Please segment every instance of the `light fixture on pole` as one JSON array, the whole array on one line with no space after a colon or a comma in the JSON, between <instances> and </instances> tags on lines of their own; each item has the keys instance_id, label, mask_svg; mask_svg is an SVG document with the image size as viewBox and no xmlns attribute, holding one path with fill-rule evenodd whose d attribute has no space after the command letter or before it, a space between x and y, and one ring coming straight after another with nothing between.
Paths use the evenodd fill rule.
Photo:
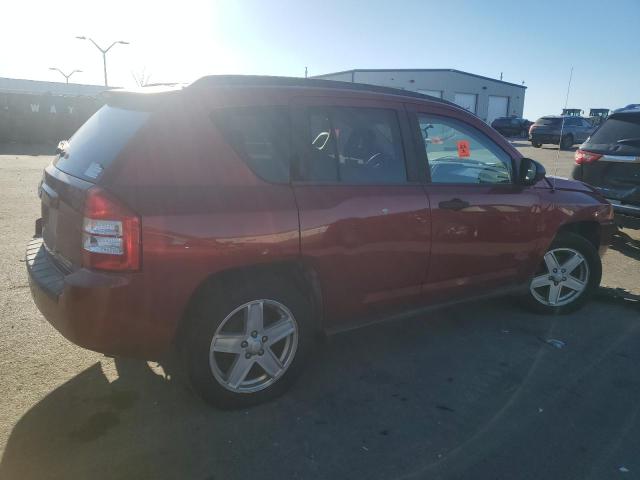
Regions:
<instances>
[{"instance_id":1,"label":"light fixture on pole","mask_svg":"<svg viewBox=\"0 0 640 480\"><path fill-rule=\"evenodd\" d=\"M76 69L72 71L68 74L65 74L61 69L54 67L49 67L49 70L57 71L58 72L65 77L66 82L68 85L69 81L69 78L75 73L81 73L82 71L83 70Z\"/></svg>"},{"instance_id":2,"label":"light fixture on pole","mask_svg":"<svg viewBox=\"0 0 640 480\"><path fill-rule=\"evenodd\" d=\"M130 42L122 41L116 41L111 44L108 48L104 49L97 44L93 39L83 36L76 36L77 39L90 41L102 54L103 58L104 80L105 86L108 86L107 71L106 59L106 55L112 47L118 44L128 45Z\"/></svg>"}]
</instances>

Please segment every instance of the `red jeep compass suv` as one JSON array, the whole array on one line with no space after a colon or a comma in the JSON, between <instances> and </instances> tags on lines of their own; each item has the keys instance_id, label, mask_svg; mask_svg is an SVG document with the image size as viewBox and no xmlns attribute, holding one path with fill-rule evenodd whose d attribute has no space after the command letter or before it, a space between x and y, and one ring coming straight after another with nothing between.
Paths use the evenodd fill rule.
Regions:
<instances>
[{"instance_id":1,"label":"red jeep compass suv","mask_svg":"<svg viewBox=\"0 0 640 480\"><path fill-rule=\"evenodd\" d=\"M415 93L380 87L318 80L265 77L220 76L203 78L186 87L153 87L135 91L110 91L103 107L75 133L44 172L40 189L43 213L26 253L32 293L40 312L68 339L86 348L109 354L154 358L176 344L195 388L206 400L223 407L257 403L283 392L299 373L319 332L332 332L423 308L497 294L518 293L526 304L540 312L561 313L580 307L600 282L601 266L598 252L603 253L613 226L611 206L593 189L579 182L560 179L546 180L543 166L522 156L492 128L454 104Z\"/></svg>"}]
</instances>

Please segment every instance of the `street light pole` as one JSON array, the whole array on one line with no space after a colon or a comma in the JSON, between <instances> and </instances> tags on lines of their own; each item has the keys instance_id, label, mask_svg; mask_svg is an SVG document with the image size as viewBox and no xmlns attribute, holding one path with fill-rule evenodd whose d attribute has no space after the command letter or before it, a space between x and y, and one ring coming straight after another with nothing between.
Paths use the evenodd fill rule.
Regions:
<instances>
[{"instance_id":1,"label":"street light pole","mask_svg":"<svg viewBox=\"0 0 640 480\"><path fill-rule=\"evenodd\" d=\"M57 71L58 72L65 77L66 83L67 85L69 82L69 78L75 73L81 73L82 71L83 70L76 69L71 72L72 73L66 74L60 69L55 67L50 67L49 70Z\"/></svg>"},{"instance_id":2,"label":"street light pole","mask_svg":"<svg viewBox=\"0 0 640 480\"><path fill-rule=\"evenodd\" d=\"M104 49L97 44L93 39L82 36L76 36L77 39L90 41L102 54L103 60L104 82L105 86L108 86L107 69L106 59L106 55L112 47L118 44L128 45L130 42L122 41L116 41L111 44L108 48Z\"/></svg>"}]
</instances>

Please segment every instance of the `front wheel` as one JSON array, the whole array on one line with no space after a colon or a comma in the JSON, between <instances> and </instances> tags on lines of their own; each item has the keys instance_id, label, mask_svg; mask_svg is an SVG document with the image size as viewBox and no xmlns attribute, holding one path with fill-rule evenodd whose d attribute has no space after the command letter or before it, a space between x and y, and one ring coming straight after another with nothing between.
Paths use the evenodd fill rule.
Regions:
<instances>
[{"instance_id":1,"label":"front wheel","mask_svg":"<svg viewBox=\"0 0 640 480\"><path fill-rule=\"evenodd\" d=\"M301 371L312 347L313 334L312 311L309 302L294 283L286 282L279 278L264 277L259 274L242 281L227 281L223 284L211 284L192 308L180 347L192 386L201 397L213 405L223 408L240 408L270 400L286 391Z\"/></svg>"},{"instance_id":2,"label":"front wheel","mask_svg":"<svg viewBox=\"0 0 640 480\"><path fill-rule=\"evenodd\" d=\"M540 148L542 145L542 143L535 141L531 141L532 146L535 148Z\"/></svg>"},{"instance_id":3,"label":"front wheel","mask_svg":"<svg viewBox=\"0 0 640 480\"><path fill-rule=\"evenodd\" d=\"M536 272L530 282L528 294L524 298L526 306L539 313L554 314L568 313L579 308L588 300L600 283L602 269L600 259L594 245L583 237L572 233L562 233L556 237L545 254Z\"/></svg>"}]
</instances>

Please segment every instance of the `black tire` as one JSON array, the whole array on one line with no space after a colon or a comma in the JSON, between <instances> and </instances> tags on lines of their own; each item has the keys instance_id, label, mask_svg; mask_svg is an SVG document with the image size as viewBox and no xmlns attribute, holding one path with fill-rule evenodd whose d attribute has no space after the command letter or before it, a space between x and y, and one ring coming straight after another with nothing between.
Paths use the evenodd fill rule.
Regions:
<instances>
[{"instance_id":1,"label":"black tire","mask_svg":"<svg viewBox=\"0 0 640 480\"><path fill-rule=\"evenodd\" d=\"M531 143L534 148L540 148L542 145L542 143L535 141L532 140Z\"/></svg>"},{"instance_id":2,"label":"black tire","mask_svg":"<svg viewBox=\"0 0 640 480\"><path fill-rule=\"evenodd\" d=\"M572 147L574 143L574 139L572 135L570 134L562 138L560 144L560 149L565 150L566 150Z\"/></svg>"},{"instance_id":3,"label":"black tire","mask_svg":"<svg viewBox=\"0 0 640 480\"><path fill-rule=\"evenodd\" d=\"M602 269L601 261L597 250L593 244L588 240L581 236L570 232L564 232L557 235L547 250L547 252L555 249L564 248L572 249L580 253L584 258L588 266L588 275L586 288L569 303L559 306L553 306L542 303L534 296L530 288L522 298L524 306L537 313L546 314L565 314L575 311L583 306L593 294L600 284ZM541 260L540 269L544 268L544 260ZM534 277L540 273L540 270L534 274Z\"/></svg>"},{"instance_id":4,"label":"black tire","mask_svg":"<svg viewBox=\"0 0 640 480\"><path fill-rule=\"evenodd\" d=\"M264 274L253 274L244 278L226 279L223 286L220 282L214 282L204 288L195 301L185 320L185 327L178 340L180 353L192 387L204 400L213 405L223 409L241 408L265 402L283 394L294 382L304 367L314 346L316 334L311 303L294 283L283 279L279 276ZM293 358L285 372L270 385L262 390L251 393L232 391L223 386L215 377L209 363L210 348L215 333L224 319L239 306L260 299L274 300L285 306L292 314L297 325L298 342Z\"/></svg>"}]
</instances>

